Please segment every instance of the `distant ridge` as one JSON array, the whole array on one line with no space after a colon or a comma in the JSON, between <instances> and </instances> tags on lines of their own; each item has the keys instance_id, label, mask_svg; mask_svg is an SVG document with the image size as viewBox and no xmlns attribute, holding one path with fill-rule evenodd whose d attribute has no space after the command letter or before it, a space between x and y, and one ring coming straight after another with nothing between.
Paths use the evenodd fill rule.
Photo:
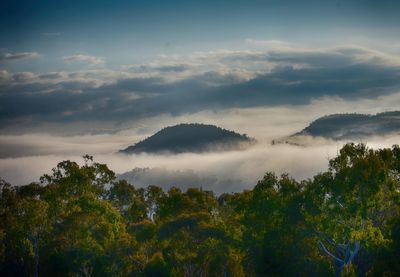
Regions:
<instances>
[{"instance_id":1,"label":"distant ridge","mask_svg":"<svg viewBox=\"0 0 400 277\"><path fill-rule=\"evenodd\" d=\"M196 187L214 191L218 194L228 191L234 191L238 188L251 186L246 181L236 178L223 177L210 172L204 172L186 169L176 170L161 168L136 168L121 174L117 175L118 180L125 180L138 187L146 187L150 185L154 185L159 186L168 191L172 187L178 187L182 189L186 189L190 187Z\"/></svg>"},{"instance_id":2,"label":"distant ridge","mask_svg":"<svg viewBox=\"0 0 400 277\"><path fill-rule=\"evenodd\" d=\"M347 139L359 139L366 138L370 136L394 134L395 133L400 133L400 111L392 111L390 112L385 112L374 115L359 114L355 113L349 114L336 114L324 116L314 121L307 127L300 132L295 134L294 136L308 135L310 136L328 138L336 140Z\"/></svg>"},{"instance_id":3,"label":"distant ridge","mask_svg":"<svg viewBox=\"0 0 400 277\"><path fill-rule=\"evenodd\" d=\"M165 152L174 153L195 152L195 153L211 151L225 151L245 148L247 146L255 142L255 140L244 135L212 125L194 123L190 124L181 124L164 128L153 135L133 145L128 147L120 152L128 154L135 153L160 153Z\"/></svg>"}]
</instances>

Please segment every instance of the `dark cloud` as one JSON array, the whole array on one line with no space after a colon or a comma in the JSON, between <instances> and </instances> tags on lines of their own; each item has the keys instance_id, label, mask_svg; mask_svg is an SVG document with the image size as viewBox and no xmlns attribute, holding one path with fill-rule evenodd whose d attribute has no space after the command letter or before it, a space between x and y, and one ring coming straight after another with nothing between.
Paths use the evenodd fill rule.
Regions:
<instances>
[{"instance_id":1,"label":"dark cloud","mask_svg":"<svg viewBox=\"0 0 400 277\"><path fill-rule=\"evenodd\" d=\"M307 104L310 100L327 96L348 99L374 98L397 91L400 87L400 66L388 62L388 58L370 51L354 48L346 48L327 51L277 51L256 55L250 53L229 55L225 53L223 58L212 56L219 64L221 60L240 61L245 68L247 56L251 65L257 55L260 61L274 62L273 70L250 72L220 70L211 63L209 71L199 72L191 72L189 67L161 66L154 70L176 73L186 71L184 77L169 79L161 73L154 77L128 77L116 74L112 82L102 82L90 79L97 73L48 73L38 76L27 73L2 73L0 80L0 123L3 128L22 120L29 123L85 121L97 120L122 122L132 121L162 114L176 115L210 109L223 109L237 107L247 107Z\"/></svg>"},{"instance_id":2,"label":"dark cloud","mask_svg":"<svg viewBox=\"0 0 400 277\"><path fill-rule=\"evenodd\" d=\"M309 64L313 65L315 67L326 67L328 64L330 68L335 67L341 67L344 65L348 65L352 63L352 56L343 54L337 51L329 53L307 53L298 52L300 53L286 52L271 52L268 56L264 57L270 61L280 63L284 62L288 63Z\"/></svg>"},{"instance_id":3,"label":"dark cloud","mask_svg":"<svg viewBox=\"0 0 400 277\"><path fill-rule=\"evenodd\" d=\"M133 66L129 67L129 69L137 72L152 72L156 71L165 73L174 72L182 72L187 71L190 67L189 65L183 64L175 64L173 65L147 65Z\"/></svg>"},{"instance_id":4,"label":"dark cloud","mask_svg":"<svg viewBox=\"0 0 400 277\"><path fill-rule=\"evenodd\" d=\"M398 88L400 84L398 77L400 72L400 68L388 68L364 63L337 67L295 69L289 66L277 69L269 74L260 75L255 78L243 83L225 87L217 91L213 94L214 98L217 102L222 104L228 102L232 105L243 105L294 104L303 104L309 102L311 98L316 98L324 96L338 96L347 99L352 99L360 97L372 98L383 94L394 88Z\"/></svg>"}]
</instances>

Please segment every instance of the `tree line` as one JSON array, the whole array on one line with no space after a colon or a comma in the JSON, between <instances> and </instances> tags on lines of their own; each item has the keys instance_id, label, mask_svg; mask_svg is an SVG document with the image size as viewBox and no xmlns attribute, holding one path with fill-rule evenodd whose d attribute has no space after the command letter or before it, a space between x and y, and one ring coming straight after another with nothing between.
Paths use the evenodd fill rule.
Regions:
<instances>
[{"instance_id":1,"label":"tree line","mask_svg":"<svg viewBox=\"0 0 400 277\"><path fill-rule=\"evenodd\" d=\"M236 193L227 193L217 196L200 188L191 188L184 192L174 187L167 191L155 186L140 189L125 181L117 181L114 173L106 165L95 162L91 156L84 156L84 165L68 160L61 162L48 174L41 177L40 182L21 186L12 186L4 181L0 181L0 276L400 276L400 270L400 149L397 145L392 148L373 150L362 144L346 144L337 157L330 160L328 170L304 181L297 181L286 174L279 176L269 171L252 189Z\"/></svg>"}]
</instances>

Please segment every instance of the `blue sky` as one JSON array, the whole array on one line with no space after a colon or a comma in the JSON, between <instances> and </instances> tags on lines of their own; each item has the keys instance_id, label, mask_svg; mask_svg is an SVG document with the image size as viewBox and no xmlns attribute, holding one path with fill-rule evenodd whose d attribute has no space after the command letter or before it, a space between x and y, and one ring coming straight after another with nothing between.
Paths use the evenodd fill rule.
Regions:
<instances>
[{"instance_id":1,"label":"blue sky","mask_svg":"<svg viewBox=\"0 0 400 277\"><path fill-rule=\"evenodd\" d=\"M300 105L322 97L337 97L349 100L362 98L371 99L398 92L400 63L397 57L400 51L400 2L385 0L347 0L291 1L287 0L243 1L234 0L226 1L86 1L4 0L0 8L0 127L3 131L54 122L72 122L99 120L120 122L166 114L175 115L210 110L278 105Z\"/></svg>"},{"instance_id":2,"label":"blue sky","mask_svg":"<svg viewBox=\"0 0 400 277\"><path fill-rule=\"evenodd\" d=\"M101 0L93 1L24 1L6 0L2 5L0 15L0 35L1 47L16 52L37 52L44 56L41 61L32 65L22 64L31 70L46 70L63 69L59 57L80 53L106 57L109 65L116 65L126 62L136 62L160 54L183 53L212 50L222 48L235 49L249 47L243 44L246 38L280 40L307 43L339 43L354 40L386 41L394 42L399 34L400 17L397 15L400 8L398 1L379 0L347 0L291 1L287 0L245 1L108 1ZM9 63L6 67L18 67Z\"/></svg>"}]
</instances>

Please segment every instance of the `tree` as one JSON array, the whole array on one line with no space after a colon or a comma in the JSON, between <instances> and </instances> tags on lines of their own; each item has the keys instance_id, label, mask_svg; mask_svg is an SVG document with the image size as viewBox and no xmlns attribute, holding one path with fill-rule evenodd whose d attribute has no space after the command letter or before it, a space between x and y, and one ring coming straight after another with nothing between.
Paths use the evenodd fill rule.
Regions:
<instances>
[{"instance_id":1,"label":"tree","mask_svg":"<svg viewBox=\"0 0 400 277\"><path fill-rule=\"evenodd\" d=\"M145 202L144 190L142 189L136 190L134 186L130 184L125 180L121 180L113 184L107 194L107 198L111 201L113 205L123 216L128 224L131 223L136 223L146 219L147 217L147 206Z\"/></svg>"},{"instance_id":2,"label":"tree","mask_svg":"<svg viewBox=\"0 0 400 277\"><path fill-rule=\"evenodd\" d=\"M54 230L52 234L52 239L48 244L48 261L50 265L56 262L58 269L49 267L46 273L50 275L56 274L60 267L66 272L87 276L105 274L124 275L132 270L129 255L136 250L135 239L127 233L125 224L118 210L113 207L110 201L106 199L107 195L106 187L112 185L115 180L115 175L106 165L93 162L91 156L84 156L85 164L81 166L74 162L66 161L59 163L51 175L46 175L41 178L47 189L44 195L50 206ZM120 252L128 254L128 256L117 257L113 255Z\"/></svg>"},{"instance_id":3,"label":"tree","mask_svg":"<svg viewBox=\"0 0 400 277\"><path fill-rule=\"evenodd\" d=\"M20 270L28 272L34 276L39 276L39 271L40 251L46 236L48 236L51 229L51 225L48 216L49 205L41 199L41 190L37 184L32 184L16 188L3 183L1 195L1 216L2 226L7 226L7 228L1 230L3 241L3 252L5 263L2 270L5 275L9 271Z\"/></svg>"},{"instance_id":4,"label":"tree","mask_svg":"<svg viewBox=\"0 0 400 277\"><path fill-rule=\"evenodd\" d=\"M42 182L16 187L0 179L0 276L11 276L157 276L333 276L396 276L400 274L398 259L400 246L400 148L372 150L363 145L348 144L342 148L338 156L329 162L329 169L308 180L299 182L286 174L278 176L269 171L253 189L231 194L226 193L216 197L213 193L195 187L183 192L178 188L172 188L167 192L156 186L137 188L125 181L115 181L115 175L106 165L93 162L92 156L85 156L83 165L70 161L63 161L49 174L42 177Z\"/></svg>"},{"instance_id":5,"label":"tree","mask_svg":"<svg viewBox=\"0 0 400 277\"><path fill-rule=\"evenodd\" d=\"M246 228L243 235L244 244L247 248L246 267L246 271L251 272L254 268L254 274L258 276L295 276L302 275L306 276L313 275L329 275L331 270L319 253L316 239L313 235L312 230L307 223L307 215L305 211L304 198L304 184L298 182L286 175L282 175L279 179L274 173L267 173L262 180L261 179L253 190L250 198L244 212L243 223Z\"/></svg>"},{"instance_id":6,"label":"tree","mask_svg":"<svg viewBox=\"0 0 400 277\"><path fill-rule=\"evenodd\" d=\"M375 261L373 250L387 244L391 240L387 222L397 214L398 206L399 187L398 148L375 150L369 149L364 145L347 144L340 151L339 156L331 160L329 171L314 178L314 183L310 185L309 192L319 192L318 196L314 195L315 199L319 199L318 204L320 212L314 219L317 233L322 234L320 242L321 249L335 261L338 276L343 270L345 265L349 266L353 265L355 270L359 274L365 274ZM317 189L323 186L323 190Z\"/></svg>"}]
</instances>

